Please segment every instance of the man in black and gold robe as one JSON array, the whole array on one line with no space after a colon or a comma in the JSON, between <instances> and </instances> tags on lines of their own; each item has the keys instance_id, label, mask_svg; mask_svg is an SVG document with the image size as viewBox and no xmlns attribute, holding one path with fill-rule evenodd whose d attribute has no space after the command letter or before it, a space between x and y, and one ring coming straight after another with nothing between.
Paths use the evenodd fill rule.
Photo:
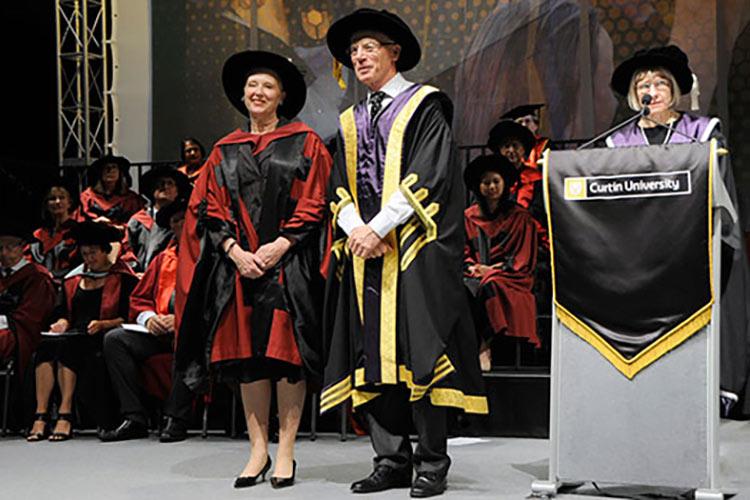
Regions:
<instances>
[{"instance_id":1,"label":"man in black and gold robe","mask_svg":"<svg viewBox=\"0 0 750 500\"><path fill-rule=\"evenodd\" d=\"M350 399L355 410L365 412L376 457L374 473L351 486L356 494L410 486L412 497L427 497L443 493L448 469L446 407L456 407L472 413L488 413L477 358L478 352L470 314L462 286L462 267L464 191L461 180L461 168L450 131L452 107L447 97L435 88L406 81L400 72L413 68L421 58L419 44L404 21L386 11L361 9L333 23L328 33L328 45L336 60L353 69L358 79L369 88L368 98L341 114L338 150L329 188L333 238L326 297L325 330L326 364L320 411L325 411ZM414 452L409 441L409 413L420 439ZM418 474L412 483L412 467Z\"/></svg>"}]
</instances>

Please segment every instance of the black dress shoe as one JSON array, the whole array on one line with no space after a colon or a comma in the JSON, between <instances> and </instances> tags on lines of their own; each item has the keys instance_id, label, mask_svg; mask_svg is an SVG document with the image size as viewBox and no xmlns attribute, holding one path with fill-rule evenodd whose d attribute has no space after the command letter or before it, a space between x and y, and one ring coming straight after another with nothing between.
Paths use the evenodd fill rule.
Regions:
<instances>
[{"instance_id":1,"label":"black dress shoe","mask_svg":"<svg viewBox=\"0 0 750 500\"><path fill-rule=\"evenodd\" d=\"M165 443L178 442L187 439L187 425L181 421L174 418L170 417L160 435L159 440L160 442Z\"/></svg>"},{"instance_id":2,"label":"black dress shoe","mask_svg":"<svg viewBox=\"0 0 750 500\"><path fill-rule=\"evenodd\" d=\"M122 441L126 440L144 438L148 437L148 430L146 425L130 419L125 419L120 425L120 426L113 430L101 432L99 436L100 440L106 442Z\"/></svg>"},{"instance_id":3,"label":"black dress shoe","mask_svg":"<svg viewBox=\"0 0 750 500\"><path fill-rule=\"evenodd\" d=\"M411 488L410 496L416 498L424 498L440 495L447 489L447 478L445 474L442 474L430 472L423 472L418 474Z\"/></svg>"},{"instance_id":4,"label":"black dress shoe","mask_svg":"<svg viewBox=\"0 0 750 500\"><path fill-rule=\"evenodd\" d=\"M258 480L260 477L263 482L267 473L270 470L272 462L269 455L265 464L259 473L253 476L238 476L235 480L234 484L234 488L244 488L253 486L258 483Z\"/></svg>"},{"instance_id":5,"label":"black dress shoe","mask_svg":"<svg viewBox=\"0 0 750 500\"><path fill-rule=\"evenodd\" d=\"M274 476L271 477L270 482L272 488L277 489L288 487L293 485L295 481L296 469L296 461L293 461L293 471L291 477L286 478L282 478Z\"/></svg>"},{"instance_id":6,"label":"black dress shoe","mask_svg":"<svg viewBox=\"0 0 750 500\"><path fill-rule=\"evenodd\" d=\"M375 469L368 477L353 483L350 490L355 493L369 493L382 491L394 488L403 488L411 486L411 466L404 470L398 470L386 465L378 465Z\"/></svg>"}]
</instances>

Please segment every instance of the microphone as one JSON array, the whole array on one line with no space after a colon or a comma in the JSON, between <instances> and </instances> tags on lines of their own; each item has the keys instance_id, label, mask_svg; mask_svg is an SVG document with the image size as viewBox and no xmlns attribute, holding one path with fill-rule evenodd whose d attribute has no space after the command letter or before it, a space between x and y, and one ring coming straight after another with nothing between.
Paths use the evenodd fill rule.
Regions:
<instances>
[{"instance_id":1,"label":"microphone","mask_svg":"<svg viewBox=\"0 0 750 500\"><path fill-rule=\"evenodd\" d=\"M641 110L641 116L645 116L649 115L650 111L649 107L648 106L651 102L653 97L649 94L645 94L641 99L641 103L643 106Z\"/></svg>"}]
</instances>

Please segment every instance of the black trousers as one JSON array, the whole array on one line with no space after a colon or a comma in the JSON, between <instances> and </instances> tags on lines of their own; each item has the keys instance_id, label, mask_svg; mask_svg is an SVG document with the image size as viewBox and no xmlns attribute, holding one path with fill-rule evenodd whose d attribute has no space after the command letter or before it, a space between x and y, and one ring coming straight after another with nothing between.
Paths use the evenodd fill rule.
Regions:
<instances>
[{"instance_id":1,"label":"black trousers","mask_svg":"<svg viewBox=\"0 0 750 500\"><path fill-rule=\"evenodd\" d=\"M147 423L147 411L143 403L140 379L140 365L148 358L157 354L172 352L171 343L157 337L129 331L119 328L105 334L103 350L112 383L120 403L120 412L123 417L145 424ZM192 407L193 394L182 381L182 378L173 377L172 389L164 405L164 413L185 422L189 420Z\"/></svg>"},{"instance_id":2,"label":"black trousers","mask_svg":"<svg viewBox=\"0 0 750 500\"><path fill-rule=\"evenodd\" d=\"M428 395L413 403L409 403L409 393L403 385L385 388L383 393L362 407L369 427L371 442L376 454L374 465L386 465L399 470L415 469L418 473L425 472L432 472L444 475L448 471L451 461L447 454L447 411L445 407L432 406ZM410 422L414 424L418 437L417 445L413 452L409 438Z\"/></svg>"}]
</instances>

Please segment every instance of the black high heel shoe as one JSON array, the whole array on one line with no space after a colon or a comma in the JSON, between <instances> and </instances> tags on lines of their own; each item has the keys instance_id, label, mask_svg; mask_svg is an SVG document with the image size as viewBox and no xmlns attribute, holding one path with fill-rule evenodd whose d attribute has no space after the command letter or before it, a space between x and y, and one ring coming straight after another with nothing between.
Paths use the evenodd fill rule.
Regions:
<instances>
[{"instance_id":1,"label":"black high heel shoe","mask_svg":"<svg viewBox=\"0 0 750 500\"><path fill-rule=\"evenodd\" d=\"M49 413L35 413L35 422L40 421L44 422L44 426L42 431L33 433L30 431L26 438L28 442L37 442L46 439L49 434Z\"/></svg>"},{"instance_id":2,"label":"black high heel shoe","mask_svg":"<svg viewBox=\"0 0 750 500\"><path fill-rule=\"evenodd\" d=\"M270 479L270 483L273 489L278 489L294 485L295 481L296 469L296 461L293 460L293 471L291 477L285 478L281 478L273 476Z\"/></svg>"},{"instance_id":3,"label":"black high heel shoe","mask_svg":"<svg viewBox=\"0 0 750 500\"><path fill-rule=\"evenodd\" d=\"M49 436L48 441L53 442L59 442L66 441L73 438L73 421L71 413L58 413L58 421L65 421L70 423L70 427L67 433L55 431Z\"/></svg>"},{"instance_id":4,"label":"black high heel shoe","mask_svg":"<svg viewBox=\"0 0 750 500\"><path fill-rule=\"evenodd\" d=\"M272 462L269 455L267 456L267 460L265 464L259 473L253 476L238 476L235 480L234 484L234 488L244 488L253 486L258 483L258 480L260 477L263 482L267 473L270 470Z\"/></svg>"}]
</instances>

